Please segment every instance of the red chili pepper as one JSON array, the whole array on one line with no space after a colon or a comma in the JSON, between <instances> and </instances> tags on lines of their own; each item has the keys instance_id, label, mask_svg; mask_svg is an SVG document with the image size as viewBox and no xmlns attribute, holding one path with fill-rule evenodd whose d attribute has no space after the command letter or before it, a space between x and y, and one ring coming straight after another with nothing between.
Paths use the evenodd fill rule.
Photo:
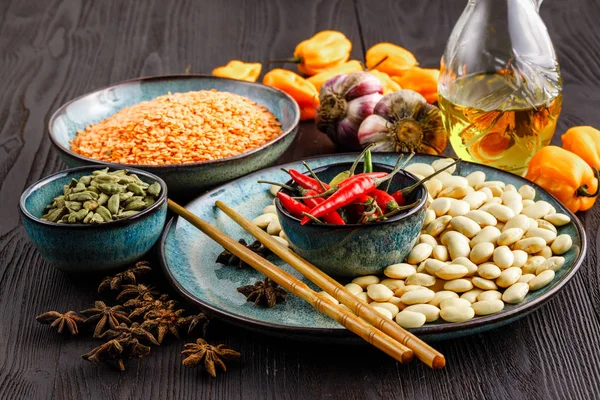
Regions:
<instances>
[{"instance_id":1,"label":"red chili pepper","mask_svg":"<svg viewBox=\"0 0 600 400\"><path fill-rule=\"evenodd\" d=\"M294 199L288 195L278 191L277 196L283 207L293 216L297 218L303 218L305 213L310 213L310 208L306 205Z\"/></svg>"},{"instance_id":2,"label":"red chili pepper","mask_svg":"<svg viewBox=\"0 0 600 400\"><path fill-rule=\"evenodd\" d=\"M317 180L313 178L303 174L293 169L289 169L289 173L293 180L302 187L306 189L314 190L319 194L324 192L321 186ZM328 184L324 182L321 182L326 190L330 188Z\"/></svg>"},{"instance_id":3,"label":"red chili pepper","mask_svg":"<svg viewBox=\"0 0 600 400\"><path fill-rule=\"evenodd\" d=\"M374 197L379 207L385 212L394 211L399 205L393 196L384 191L379 189L376 189L369 194Z\"/></svg>"},{"instance_id":4,"label":"red chili pepper","mask_svg":"<svg viewBox=\"0 0 600 400\"><path fill-rule=\"evenodd\" d=\"M330 224L345 225L345 221L343 219L337 211L332 211L322 217L322 220ZM304 201L307 206L312 209L320 204L326 200L322 198L313 198L311 199L305 199ZM313 196L317 194L315 191L310 190L306 192L306 196Z\"/></svg>"},{"instance_id":5,"label":"red chili pepper","mask_svg":"<svg viewBox=\"0 0 600 400\"><path fill-rule=\"evenodd\" d=\"M424 183L430 179L434 177L440 173L462 161L463 160L459 159L454 162L426 177L414 184L405 188L401 189L391 195L396 201L398 205L402 205L406 204L406 199L413 191L419 187Z\"/></svg>"},{"instance_id":6,"label":"red chili pepper","mask_svg":"<svg viewBox=\"0 0 600 400\"><path fill-rule=\"evenodd\" d=\"M363 176L368 176L372 178L382 178L388 175L388 173L386 172L373 172L371 173L365 173L357 174L347 178L340 182L339 182L337 186L340 187L347 185L347 184L352 182L356 179Z\"/></svg>"}]
</instances>

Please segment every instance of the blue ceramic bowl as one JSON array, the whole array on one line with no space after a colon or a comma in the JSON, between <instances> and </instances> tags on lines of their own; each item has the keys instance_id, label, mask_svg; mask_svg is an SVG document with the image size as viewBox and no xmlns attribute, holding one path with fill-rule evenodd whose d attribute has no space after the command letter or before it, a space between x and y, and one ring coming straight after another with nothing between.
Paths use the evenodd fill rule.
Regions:
<instances>
[{"instance_id":1,"label":"blue ceramic bowl","mask_svg":"<svg viewBox=\"0 0 600 400\"><path fill-rule=\"evenodd\" d=\"M260 84L203 75L176 75L141 78L120 83L86 94L69 102L58 109L51 118L48 127L50 138L65 163L71 167L94 164L118 168L133 167L147 171L160 177L168 184L171 195L185 197L191 194L196 195L199 191L244 175L272 164L291 145L298 131L299 111L297 103L287 94L279 90ZM74 139L78 130L83 130L89 125L103 120L125 107L149 100L168 93L185 92L212 89L230 92L244 96L269 109L282 124L282 134L264 145L239 155L211 161L160 166L111 164L82 156L70 151L70 141Z\"/></svg>"},{"instance_id":2,"label":"blue ceramic bowl","mask_svg":"<svg viewBox=\"0 0 600 400\"><path fill-rule=\"evenodd\" d=\"M72 178L79 178L100 168L96 166L86 166L62 171L42 179L25 190L20 199L20 207L22 220L29 237L43 257L57 268L64 271L81 273L105 271L123 266L138 260L151 249L160 236L166 220L167 208L167 187L164 181L156 176L140 170L128 169L145 182L150 183L157 181L161 186L160 198L151 206L130 218L99 224L60 224L41 220L45 206L51 203L56 196L62 194L64 185L69 183Z\"/></svg>"},{"instance_id":3,"label":"blue ceramic bowl","mask_svg":"<svg viewBox=\"0 0 600 400\"><path fill-rule=\"evenodd\" d=\"M299 219L289 214L277 199L276 206L282 228L288 237L292 248L295 252L321 269L329 275L351 277L373 274L380 274L386 266L403 261L411 250L421 231L425 216L427 195L426 191L422 186L407 199L407 203L419 202L416 206L381 222L369 224L349 224L343 225L311 224L301 225ZM349 169L352 163L337 163L313 170L322 181L329 182L338 174ZM418 182L414 175L402 170L392 180L390 193ZM373 170L390 172L390 166L374 163ZM287 185L292 185L293 181L288 181ZM358 171L363 168L359 164ZM282 192L290 193L282 188Z\"/></svg>"}]
</instances>

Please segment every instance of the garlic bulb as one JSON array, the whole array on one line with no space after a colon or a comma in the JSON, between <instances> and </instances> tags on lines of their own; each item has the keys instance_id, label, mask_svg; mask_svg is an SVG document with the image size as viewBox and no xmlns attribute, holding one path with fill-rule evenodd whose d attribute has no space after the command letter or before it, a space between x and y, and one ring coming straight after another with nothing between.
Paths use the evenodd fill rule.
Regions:
<instances>
[{"instance_id":1,"label":"garlic bulb","mask_svg":"<svg viewBox=\"0 0 600 400\"><path fill-rule=\"evenodd\" d=\"M428 103L424 97L418 93L410 90L403 89L384 96L377 104L373 110L373 114L369 116L361 123L358 134L359 143L364 147L371 143L377 144L370 150L388 152L415 152L431 154L441 154L447 146L447 135L442 123L441 115L438 108Z\"/></svg>"},{"instance_id":2,"label":"garlic bulb","mask_svg":"<svg viewBox=\"0 0 600 400\"><path fill-rule=\"evenodd\" d=\"M360 145L357 136L359 128L364 119L371 115L375 106L382 97L383 88L378 78L367 72L358 72L347 75L343 74L332 78L322 85L320 92L320 105L317 110L317 114L315 118L318 129L327 134L332 141L353 149L360 149Z\"/></svg>"}]
</instances>

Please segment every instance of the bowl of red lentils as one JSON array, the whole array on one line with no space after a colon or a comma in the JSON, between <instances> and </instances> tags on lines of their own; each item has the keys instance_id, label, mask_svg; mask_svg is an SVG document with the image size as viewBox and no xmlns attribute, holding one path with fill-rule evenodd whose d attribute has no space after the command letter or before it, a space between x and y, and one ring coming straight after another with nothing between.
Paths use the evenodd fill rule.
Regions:
<instances>
[{"instance_id":1,"label":"bowl of red lentils","mask_svg":"<svg viewBox=\"0 0 600 400\"><path fill-rule=\"evenodd\" d=\"M178 197L189 197L201 191L270 165L292 144L298 129L299 109L295 101L284 92L260 84L202 75L175 75L134 79L91 92L68 102L57 110L49 121L48 131L52 142L63 160L71 167L93 164L110 166L116 168L138 168L157 175L167 183L170 192Z\"/></svg>"}]
</instances>

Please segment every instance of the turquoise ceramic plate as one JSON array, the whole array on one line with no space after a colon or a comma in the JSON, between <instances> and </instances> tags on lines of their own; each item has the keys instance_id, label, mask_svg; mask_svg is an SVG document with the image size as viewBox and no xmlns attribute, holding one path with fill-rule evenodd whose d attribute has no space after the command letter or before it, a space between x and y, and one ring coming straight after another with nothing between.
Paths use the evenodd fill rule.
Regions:
<instances>
[{"instance_id":1,"label":"turquoise ceramic plate","mask_svg":"<svg viewBox=\"0 0 600 400\"><path fill-rule=\"evenodd\" d=\"M162 264L167 276L173 285L185 298L207 311L230 322L269 334L276 334L311 339L329 337L352 337L351 333L333 321L315 311L309 304L294 296L288 296L287 302L271 309L263 309L246 302L245 297L236 291L237 287L253 283L262 276L254 270L221 265L215 261L222 248L183 219L177 218L168 225L163 234L160 247ZM462 162L456 174L465 176L475 170L484 170L488 180L500 180L519 187L526 182L536 188L537 198L550 202L557 210L570 216L573 221L560 229L558 233L567 233L573 238L573 247L565 256L566 262L551 284L540 290L529 294L523 302L517 305L507 305L502 312L488 316L475 318L467 322L450 324L439 320L414 330L415 334L429 340L438 340L478 333L504 325L524 316L542 305L560 290L577 271L585 254L585 233L578 219L554 198L542 189L518 176L485 166ZM252 237L213 205L216 200L221 200L250 220L259 215L265 206L273 202L267 186L255 183L259 179L284 182L289 178L276 166L248 175L199 197L186 206L190 211L235 239L243 238L252 242ZM353 160L356 154L342 154L310 158L310 165L314 167ZM374 162L394 164L397 154L374 154ZM271 261L297 277L302 277L298 273L274 256L269 256ZM412 162L432 163L437 157L417 154ZM282 167L302 169L301 162L293 162Z\"/></svg>"}]
</instances>

